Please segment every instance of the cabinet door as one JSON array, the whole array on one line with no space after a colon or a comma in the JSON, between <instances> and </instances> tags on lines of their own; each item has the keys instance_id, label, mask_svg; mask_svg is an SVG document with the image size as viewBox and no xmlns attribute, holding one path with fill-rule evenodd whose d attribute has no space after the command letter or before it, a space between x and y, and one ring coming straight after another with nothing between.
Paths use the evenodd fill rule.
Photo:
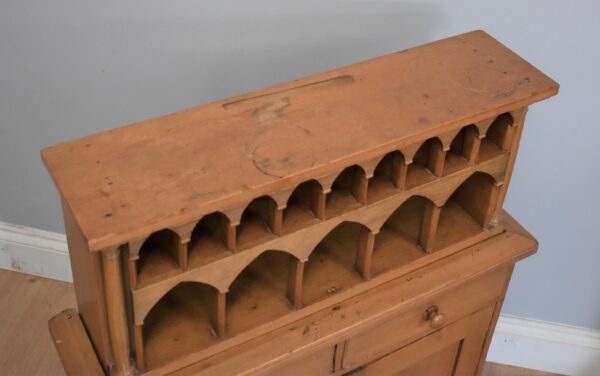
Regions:
<instances>
[{"instance_id":1,"label":"cabinet door","mask_svg":"<svg viewBox=\"0 0 600 376\"><path fill-rule=\"evenodd\" d=\"M437 376L464 375L472 375L476 373L487 331L489 327L493 312L493 306L490 306L410 344L360 368L346 374L356 376L373 375L416 376L433 375Z\"/></svg>"}]
</instances>

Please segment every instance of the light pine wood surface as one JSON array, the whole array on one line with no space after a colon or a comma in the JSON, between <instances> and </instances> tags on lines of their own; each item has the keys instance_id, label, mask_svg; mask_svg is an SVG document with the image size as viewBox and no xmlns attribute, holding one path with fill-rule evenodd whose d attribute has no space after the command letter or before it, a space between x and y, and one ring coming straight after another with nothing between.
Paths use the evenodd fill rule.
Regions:
<instances>
[{"instance_id":1,"label":"light pine wood surface","mask_svg":"<svg viewBox=\"0 0 600 376\"><path fill-rule=\"evenodd\" d=\"M242 209L252 200L268 193L282 208L293 189L301 182L316 178L324 188L344 169L357 164L369 178L380 159L389 152L401 151L407 162L418 161L418 149L430 137L437 136L443 148L429 148L428 166L438 178L443 174L445 154L455 136L463 127L474 124L482 135L490 117L522 108L556 94L559 85L483 31L474 31L407 50L216 102L50 147L42 151L42 157L59 190L69 205L93 252L146 236L165 228L177 228L182 233L205 215L217 211L229 212L231 222L235 223ZM362 204L367 185L364 180L352 190ZM467 147L465 152L472 161L474 149ZM506 151L512 141L507 140L500 145ZM270 222L276 225L281 218L272 217Z\"/></svg>"},{"instance_id":2,"label":"light pine wood surface","mask_svg":"<svg viewBox=\"0 0 600 376\"><path fill-rule=\"evenodd\" d=\"M65 309L75 307L75 296L72 284L47 279L4 270L0 270L0 285L3 291L0 295L0 334L0 375L65 375L47 328L47 322L51 317ZM483 376L550 376L554 374L487 362L483 372Z\"/></svg>"}]
</instances>

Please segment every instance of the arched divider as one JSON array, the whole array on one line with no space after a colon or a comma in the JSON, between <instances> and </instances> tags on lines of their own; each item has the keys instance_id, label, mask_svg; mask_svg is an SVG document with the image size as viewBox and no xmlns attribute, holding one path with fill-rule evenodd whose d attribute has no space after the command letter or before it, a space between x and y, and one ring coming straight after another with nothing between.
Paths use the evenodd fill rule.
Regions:
<instances>
[{"instance_id":1,"label":"arched divider","mask_svg":"<svg viewBox=\"0 0 600 376\"><path fill-rule=\"evenodd\" d=\"M443 206L440 216L438 228L438 236L436 240L435 249L440 249L459 241L479 233L493 224L493 216L500 185L495 178L488 174L481 172L475 172L462 182L453 192L448 198Z\"/></svg>"},{"instance_id":2,"label":"arched divider","mask_svg":"<svg viewBox=\"0 0 600 376\"><path fill-rule=\"evenodd\" d=\"M438 177L442 176L444 168L445 156L446 152L443 150L443 146L440 140L436 137L427 140L422 144L416 152L413 158L413 162L408 166L406 182L406 188L409 189L428 182Z\"/></svg>"},{"instance_id":3,"label":"arched divider","mask_svg":"<svg viewBox=\"0 0 600 376\"><path fill-rule=\"evenodd\" d=\"M282 228L283 234L291 233L296 230L310 225L325 218L325 194L319 182L315 180L309 180L298 185L291 194L283 211Z\"/></svg>"},{"instance_id":4,"label":"arched divider","mask_svg":"<svg viewBox=\"0 0 600 376\"><path fill-rule=\"evenodd\" d=\"M301 281L301 275L291 275L290 271L295 271L298 266L298 260L286 252L269 250L262 253L251 262L235 279L231 285L227 294L226 313L226 330L227 336L233 336L277 318L291 311L297 302L293 301L296 295L302 294L296 290L300 287L296 284Z\"/></svg>"},{"instance_id":5,"label":"arched divider","mask_svg":"<svg viewBox=\"0 0 600 376\"><path fill-rule=\"evenodd\" d=\"M364 248L373 246L369 235L370 229L364 225L354 222L342 222L330 231L318 244L310 254L304 266L304 280L302 294L303 305L308 305L351 287L360 282L363 278L357 268L364 268L369 265L371 251ZM358 261L359 257L369 257L368 261Z\"/></svg>"},{"instance_id":6,"label":"arched divider","mask_svg":"<svg viewBox=\"0 0 600 376\"><path fill-rule=\"evenodd\" d=\"M461 129L461 130L451 142L449 151L446 153L446 157L444 171L444 176L451 174L459 170L464 168L469 164L473 164L477 162L481 142L478 129L475 125L470 125Z\"/></svg>"},{"instance_id":7,"label":"arched divider","mask_svg":"<svg viewBox=\"0 0 600 376\"><path fill-rule=\"evenodd\" d=\"M421 257L425 256L425 250L421 243L425 241L428 245L432 242L435 235L437 221L433 220L428 213L428 208L437 206L428 198L421 196L412 196L400 204L386 219L375 239L372 266L372 274L376 276Z\"/></svg>"},{"instance_id":8,"label":"arched divider","mask_svg":"<svg viewBox=\"0 0 600 376\"><path fill-rule=\"evenodd\" d=\"M251 201L244 210L241 217L240 223L237 229L237 236L236 245L238 250L245 249L257 244L268 240L272 238L276 235L280 235L282 227L282 213L274 199L269 196L265 195Z\"/></svg>"},{"instance_id":9,"label":"arched divider","mask_svg":"<svg viewBox=\"0 0 600 376\"><path fill-rule=\"evenodd\" d=\"M175 231L168 229L164 229L153 233L145 239L140 248L137 260L130 260L130 274L131 278L130 283L135 287L147 284L158 279L171 275L185 269L186 265L186 261L185 252L183 252L179 235Z\"/></svg>"},{"instance_id":10,"label":"arched divider","mask_svg":"<svg viewBox=\"0 0 600 376\"><path fill-rule=\"evenodd\" d=\"M495 118L490 125L485 134L485 136L481 141L480 160L484 161L490 159L503 152L506 152L510 150L512 146L512 141L514 137L514 119L511 113L504 113Z\"/></svg>"},{"instance_id":11,"label":"arched divider","mask_svg":"<svg viewBox=\"0 0 600 376\"><path fill-rule=\"evenodd\" d=\"M408 166L405 162L403 154L399 151L394 151L385 155L379 162L375 168L373 177L369 179L368 185L367 202L372 203L395 193L399 190L404 190L406 187L406 179Z\"/></svg>"},{"instance_id":12,"label":"arched divider","mask_svg":"<svg viewBox=\"0 0 600 376\"><path fill-rule=\"evenodd\" d=\"M354 165L344 169L337 177L332 184L331 190L326 197L326 217L328 218L350 210L355 209L366 203L368 186L368 180L364 171L359 165Z\"/></svg>"},{"instance_id":13,"label":"arched divider","mask_svg":"<svg viewBox=\"0 0 600 376\"><path fill-rule=\"evenodd\" d=\"M215 212L204 216L197 224L192 231L190 240L188 244L188 263L189 267L197 267L227 256L231 254L235 249L235 227L231 226L229 219L222 212Z\"/></svg>"},{"instance_id":14,"label":"arched divider","mask_svg":"<svg viewBox=\"0 0 600 376\"><path fill-rule=\"evenodd\" d=\"M208 347L217 342L223 334L220 329L223 325L219 321L220 293L211 286L195 282L183 282L178 284L167 293L152 307L142 325L136 326L134 333L136 348L136 362L139 368L144 371L153 369L165 364L174 359Z\"/></svg>"},{"instance_id":15,"label":"arched divider","mask_svg":"<svg viewBox=\"0 0 600 376\"><path fill-rule=\"evenodd\" d=\"M266 242L252 247L226 258L215 261L211 264L202 266L152 285L150 290L146 288L134 291L135 315L135 323L141 323L149 308L176 283L182 281L195 281L213 285L221 291L226 292L228 287L238 274L242 270L256 257L266 249L277 249L284 250L300 260L307 260L314 248L337 226L344 221L359 222L375 234L379 232L384 223L393 212L412 196L416 194L425 197L440 208L456 190L462 184L476 171L490 175L497 183L502 181L507 156L505 154L502 158L487 162L445 178L443 189L433 182L424 186L415 193L409 190L355 210L343 213L336 217L317 223L309 228L301 229L284 237L274 237ZM439 229L435 237L440 238ZM434 250L441 248L436 244Z\"/></svg>"}]
</instances>

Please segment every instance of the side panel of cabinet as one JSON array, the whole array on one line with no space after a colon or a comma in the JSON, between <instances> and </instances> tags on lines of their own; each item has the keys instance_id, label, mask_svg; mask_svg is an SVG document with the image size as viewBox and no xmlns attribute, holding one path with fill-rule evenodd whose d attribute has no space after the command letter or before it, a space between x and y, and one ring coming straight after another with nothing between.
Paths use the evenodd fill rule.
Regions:
<instances>
[{"instance_id":1,"label":"side panel of cabinet","mask_svg":"<svg viewBox=\"0 0 600 376\"><path fill-rule=\"evenodd\" d=\"M408 345L385 356L367 365L346 374L356 376L376 375L381 376L454 375L474 375L477 371L481 352L494 311L494 306L492 305Z\"/></svg>"},{"instance_id":2,"label":"side panel of cabinet","mask_svg":"<svg viewBox=\"0 0 600 376\"><path fill-rule=\"evenodd\" d=\"M104 290L102 279L102 267L99 253L90 253L87 247L87 243L80 230L67 204L63 200L62 204L64 220L70 259L72 267L73 276L76 298L79 312L86 330L93 344L94 349L106 370L112 361L109 341Z\"/></svg>"}]
</instances>

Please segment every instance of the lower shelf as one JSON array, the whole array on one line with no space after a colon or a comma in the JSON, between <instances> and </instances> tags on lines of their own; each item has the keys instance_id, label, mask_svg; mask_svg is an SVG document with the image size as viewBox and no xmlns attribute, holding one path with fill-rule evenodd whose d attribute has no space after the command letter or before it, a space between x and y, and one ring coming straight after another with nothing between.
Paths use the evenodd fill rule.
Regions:
<instances>
[{"instance_id":1,"label":"lower shelf","mask_svg":"<svg viewBox=\"0 0 600 376\"><path fill-rule=\"evenodd\" d=\"M216 291L212 287L197 283L181 283L167 294L153 309L152 314L147 317L143 330L145 361L145 369L153 369L181 356L209 346L219 341L211 323L211 315L216 299Z\"/></svg>"},{"instance_id":2,"label":"lower shelf","mask_svg":"<svg viewBox=\"0 0 600 376\"><path fill-rule=\"evenodd\" d=\"M254 260L237 278L231 286L227 295L226 316L226 332L228 336L234 336L256 326L269 322L290 312L292 308L286 297L287 278L290 256L286 253L274 251L267 251Z\"/></svg>"}]
</instances>

